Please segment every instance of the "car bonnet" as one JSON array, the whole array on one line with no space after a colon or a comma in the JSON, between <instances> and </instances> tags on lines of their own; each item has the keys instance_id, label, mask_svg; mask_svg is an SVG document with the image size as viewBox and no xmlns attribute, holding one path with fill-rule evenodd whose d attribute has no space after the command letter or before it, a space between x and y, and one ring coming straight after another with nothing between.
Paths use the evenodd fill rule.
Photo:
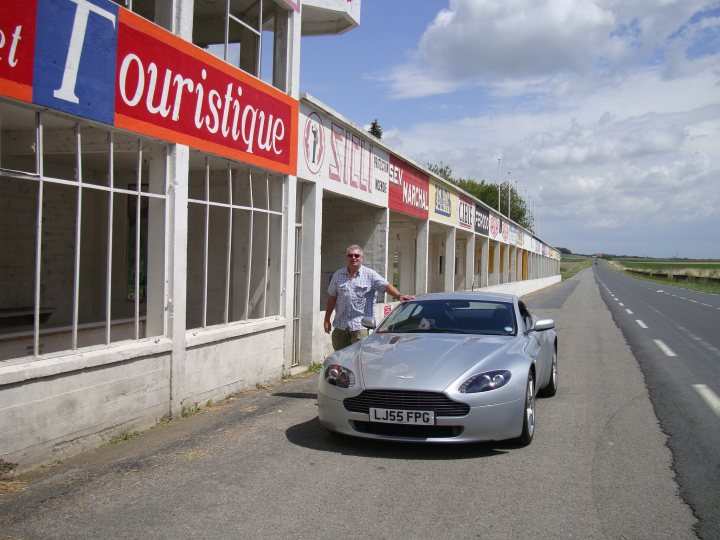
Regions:
<instances>
[{"instance_id":1,"label":"car bonnet","mask_svg":"<svg viewBox=\"0 0 720 540\"><path fill-rule=\"evenodd\" d=\"M358 358L365 388L406 389L434 391L442 391L457 378L477 364L495 354L502 348L509 347L512 341L512 337L498 336L423 334L376 334L364 341Z\"/></svg>"}]
</instances>

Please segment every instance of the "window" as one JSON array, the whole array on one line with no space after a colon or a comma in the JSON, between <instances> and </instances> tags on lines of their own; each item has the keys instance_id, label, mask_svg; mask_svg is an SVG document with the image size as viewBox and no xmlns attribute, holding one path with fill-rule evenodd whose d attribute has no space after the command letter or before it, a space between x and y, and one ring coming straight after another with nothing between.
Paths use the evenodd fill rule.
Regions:
<instances>
[{"instance_id":1,"label":"window","mask_svg":"<svg viewBox=\"0 0 720 540\"><path fill-rule=\"evenodd\" d=\"M281 37L287 34L288 11L273 0L215 0L204 2L194 2L193 43L206 48L212 54L256 77L285 91L285 77L276 77L285 67L282 60L284 50L276 50L287 48L287 42ZM279 53L277 60L274 56Z\"/></svg>"},{"instance_id":2,"label":"window","mask_svg":"<svg viewBox=\"0 0 720 540\"><path fill-rule=\"evenodd\" d=\"M0 221L0 242L4 249L0 253L0 360L76 350L85 347L164 334L165 146L52 114L39 112L0 101Z\"/></svg>"},{"instance_id":3,"label":"window","mask_svg":"<svg viewBox=\"0 0 720 540\"><path fill-rule=\"evenodd\" d=\"M435 333L458 334L515 335L515 322L512 303L489 301L452 299L448 300L427 300L419 299L403 303L390 314L377 329L378 333L392 332L397 333Z\"/></svg>"},{"instance_id":4,"label":"window","mask_svg":"<svg viewBox=\"0 0 720 540\"><path fill-rule=\"evenodd\" d=\"M281 177L233 162L194 151L191 155L189 187L187 302L187 328L195 328L280 315L283 200L284 181Z\"/></svg>"},{"instance_id":5,"label":"window","mask_svg":"<svg viewBox=\"0 0 720 540\"><path fill-rule=\"evenodd\" d=\"M523 302L520 301L518 305L520 314L522 319L525 326L525 331L529 331L533 324L533 320L531 315L528 309Z\"/></svg>"},{"instance_id":6,"label":"window","mask_svg":"<svg viewBox=\"0 0 720 540\"><path fill-rule=\"evenodd\" d=\"M155 0L112 0L117 4L151 21L155 21Z\"/></svg>"},{"instance_id":7,"label":"window","mask_svg":"<svg viewBox=\"0 0 720 540\"><path fill-rule=\"evenodd\" d=\"M208 50L213 55L282 90L287 92L285 76L280 75L286 68L282 59L286 56L288 11L275 0L196 0L193 4L193 43ZM158 9L167 9L168 2L157 2L157 0L112 0L117 4L149 20L164 26L158 16Z\"/></svg>"}]
</instances>

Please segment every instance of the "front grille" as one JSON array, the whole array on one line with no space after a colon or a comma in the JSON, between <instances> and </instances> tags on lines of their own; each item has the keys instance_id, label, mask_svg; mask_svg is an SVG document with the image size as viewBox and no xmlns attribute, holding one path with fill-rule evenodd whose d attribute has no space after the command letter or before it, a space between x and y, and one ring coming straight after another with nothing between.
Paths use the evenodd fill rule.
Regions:
<instances>
[{"instance_id":1,"label":"front grille","mask_svg":"<svg viewBox=\"0 0 720 540\"><path fill-rule=\"evenodd\" d=\"M356 431L363 433L387 436L428 439L437 438L449 438L461 436L464 428L461 426L431 426L390 424L359 421L351 422Z\"/></svg>"},{"instance_id":2,"label":"front grille","mask_svg":"<svg viewBox=\"0 0 720 540\"><path fill-rule=\"evenodd\" d=\"M369 407L377 408L411 410L434 410L436 417L457 417L467 415L470 409L469 405L454 401L442 393L434 392L391 390L366 390L359 395L344 400L344 405L347 411L369 414Z\"/></svg>"}]
</instances>

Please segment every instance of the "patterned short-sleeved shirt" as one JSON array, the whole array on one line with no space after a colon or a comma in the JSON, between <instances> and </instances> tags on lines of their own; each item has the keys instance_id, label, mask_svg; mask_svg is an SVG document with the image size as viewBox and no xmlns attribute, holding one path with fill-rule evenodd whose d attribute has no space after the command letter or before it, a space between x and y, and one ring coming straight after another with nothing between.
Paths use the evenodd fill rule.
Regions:
<instances>
[{"instance_id":1,"label":"patterned short-sleeved shirt","mask_svg":"<svg viewBox=\"0 0 720 540\"><path fill-rule=\"evenodd\" d=\"M335 271L328 287L328 295L336 297L335 316L333 323L333 327L345 330L362 330L361 320L363 316L373 317L375 301L377 292L383 292L388 283L379 273L362 265L352 278L345 267Z\"/></svg>"}]
</instances>

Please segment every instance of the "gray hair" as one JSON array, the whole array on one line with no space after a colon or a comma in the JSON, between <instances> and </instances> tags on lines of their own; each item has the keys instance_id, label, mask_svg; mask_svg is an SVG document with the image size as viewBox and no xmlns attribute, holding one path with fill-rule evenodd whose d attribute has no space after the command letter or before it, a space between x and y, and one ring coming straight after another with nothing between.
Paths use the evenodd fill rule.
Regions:
<instances>
[{"instance_id":1,"label":"gray hair","mask_svg":"<svg viewBox=\"0 0 720 540\"><path fill-rule=\"evenodd\" d=\"M360 254L364 255L364 251L363 250L359 245L355 244L348 246L346 250L346 253L350 251L354 251L356 250L360 251Z\"/></svg>"}]
</instances>

